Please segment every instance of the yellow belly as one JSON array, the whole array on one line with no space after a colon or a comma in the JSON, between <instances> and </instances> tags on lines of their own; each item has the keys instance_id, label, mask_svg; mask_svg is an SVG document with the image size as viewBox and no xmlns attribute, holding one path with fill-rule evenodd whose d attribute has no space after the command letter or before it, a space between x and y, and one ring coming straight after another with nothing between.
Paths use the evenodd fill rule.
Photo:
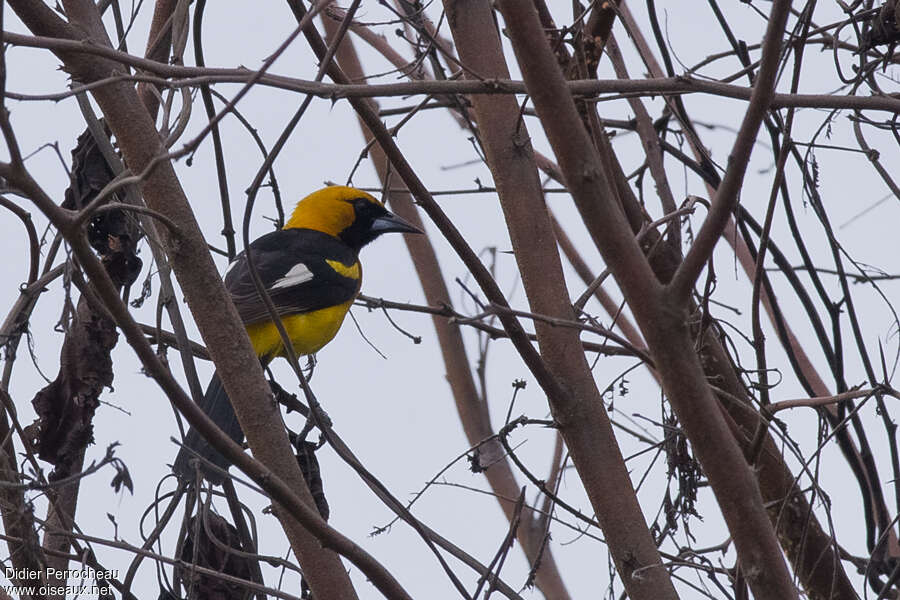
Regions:
<instances>
[{"instance_id":1,"label":"yellow belly","mask_svg":"<svg viewBox=\"0 0 900 600\"><path fill-rule=\"evenodd\" d=\"M282 316L282 321L290 338L295 352L299 355L303 355L315 353L332 340L340 328L352 301L342 304L308 313ZM271 321L251 324L246 327L252 345L258 356L270 359L284 355L284 347L276 326Z\"/></svg>"}]
</instances>

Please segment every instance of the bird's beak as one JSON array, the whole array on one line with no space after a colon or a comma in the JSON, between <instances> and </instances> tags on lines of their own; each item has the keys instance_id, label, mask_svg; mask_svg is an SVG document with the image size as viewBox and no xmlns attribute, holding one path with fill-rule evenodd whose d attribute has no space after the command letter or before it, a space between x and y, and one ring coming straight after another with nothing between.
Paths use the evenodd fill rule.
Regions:
<instances>
[{"instance_id":1,"label":"bird's beak","mask_svg":"<svg viewBox=\"0 0 900 600\"><path fill-rule=\"evenodd\" d=\"M403 219L392 213L388 213L375 219L370 228L371 233L378 235L383 233L396 232L405 233L424 234L422 230Z\"/></svg>"}]
</instances>

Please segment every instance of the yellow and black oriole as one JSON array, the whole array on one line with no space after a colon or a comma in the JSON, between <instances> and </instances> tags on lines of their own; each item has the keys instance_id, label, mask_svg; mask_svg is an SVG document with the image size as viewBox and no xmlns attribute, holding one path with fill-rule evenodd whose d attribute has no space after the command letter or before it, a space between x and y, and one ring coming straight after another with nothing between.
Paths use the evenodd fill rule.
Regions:
<instances>
[{"instance_id":1,"label":"yellow and black oriole","mask_svg":"<svg viewBox=\"0 0 900 600\"><path fill-rule=\"evenodd\" d=\"M362 270L357 256L361 248L382 234L390 232L422 233L419 229L388 211L381 202L365 192L346 186L331 186L317 191L299 201L284 228L262 236L249 245L255 267L290 337L294 351L299 355L314 354L334 338L360 289ZM282 340L253 282L246 257L242 251L228 267L224 281L247 332L254 350L264 365L285 352ZM201 408L215 423L238 443L243 442L243 433L218 375L214 374L204 396ZM197 431L190 428L173 467L179 478L193 478L193 459L199 457L225 470L231 462L211 447ZM202 459L200 465L206 479L216 484L223 480L221 472L203 467Z\"/></svg>"}]
</instances>

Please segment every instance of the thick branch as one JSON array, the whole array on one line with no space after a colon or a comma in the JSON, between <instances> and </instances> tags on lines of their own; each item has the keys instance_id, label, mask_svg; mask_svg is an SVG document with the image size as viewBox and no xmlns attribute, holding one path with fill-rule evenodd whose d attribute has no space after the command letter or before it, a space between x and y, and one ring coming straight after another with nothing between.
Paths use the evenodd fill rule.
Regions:
<instances>
[{"instance_id":1,"label":"thick branch","mask_svg":"<svg viewBox=\"0 0 900 600\"><path fill-rule=\"evenodd\" d=\"M521 68L539 116L558 159L569 189L578 202L597 204L604 218L593 224L602 234L598 239L601 251L625 296L645 337L671 403L706 472L738 550L743 571L756 597L796 599L797 595L770 523L763 507L758 487L707 385L686 328L684 308L671 305L653 276L609 190L603 186L602 163L580 122L573 102L547 43L536 43L544 37L537 16L531 7L513 0L501 0L500 5ZM781 37L781 26L772 25L770 37Z\"/></svg>"},{"instance_id":2,"label":"thick branch","mask_svg":"<svg viewBox=\"0 0 900 600\"><path fill-rule=\"evenodd\" d=\"M269 399L270 393L258 361L208 251L194 216L170 162L162 161L148 176L141 188L148 206L180 224L183 236L175 241L167 231L161 237L169 252L173 268L207 347L212 355L255 455L292 489L296 491L311 508L314 504L285 435L273 433L283 431L277 409ZM126 161L133 172L142 172L153 159L166 151L150 117L131 83L121 82L93 89L93 94L117 139ZM277 513L313 591L322 596L357 597L348 576L336 554L322 549L319 539L302 526L282 506ZM41 3L13 0L10 4L30 29L39 34L75 39L79 37L48 8ZM114 62L88 55L59 52L67 70L79 81L90 82L116 75L118 67ZM66 2L67 12L90 37L96 46L108 46L108 39L94 5L83 0Z\"/></svg>"},{"instance_id":3,"label":"thick branch","mask_svg":"<svg viewBox=\"0 0 900 600\"><path fill-rule=\"evenodd\" d=\"M468 442L472 446L492 437L493 432L487 405L479 397L463 341L460 325L434 313L432 318L446 370L446 375ZM536 584L546 597L563 600L569 597L549 547L541 552L544 542L542 532L530 527L535 518L526 513L526 524L517 528L517 537L531 565L541 559L536 574ZM427 235L404 237L429 305L451 307L452 303L434 248ZM479 447L485 454L485 463L491 465L484 474L497 498L515 497L518 484L498 442L493 440ZM353 80L364 80L364 72L350 38L345 38L337 49L337 58L345 74ZM409 193L392 193L390 199L392 209L405 219L424 230ZM380 145L374 144L368 154L383 184L389 181L389 161ZM514 507L507 502L500 501L500 506L509 521L514 517ZM333 37L339 25L326 17L324 24L329 37ZM366 139L373 136L361 119L360 124ZM373 102L372 110L379 109Z\"/></svg>"},{"instance_id":4,"label":"thick branch","mask_svg":"<svg viewBox=\"0 0 900 600\"><path fill-rule=\"evenodd\" d=\"M628 593L633 598L675 598L676 594L647 528L600 396L576 333L536 321L535 325L542 358L555 378L564 383L563 393L548 394L549 403L604 532L611 554ZM555 318L570 319L574 316L564 279L551 221L545 204L531 145L515 99L507 96L472 96L479 132L498 192L531 310ZM506 78L508 73L489 3L446 0L444 4L461 63L481 77ZM626 225L627 236L634 242Z\"/></svg>"}]
</instances>

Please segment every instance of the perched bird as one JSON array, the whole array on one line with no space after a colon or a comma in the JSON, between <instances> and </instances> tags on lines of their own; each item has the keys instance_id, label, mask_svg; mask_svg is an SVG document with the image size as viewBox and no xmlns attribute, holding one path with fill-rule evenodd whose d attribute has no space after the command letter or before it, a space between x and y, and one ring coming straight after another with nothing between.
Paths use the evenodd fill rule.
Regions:
<instances>
[{"instance_id":1,"label":"perched bird","mask_svg":"<svg viewBox=\"0 0 900 600\"><path fill-rule=\"evenodd\" d=\"M361 248L382 234L390 232L422 233L419 229L388 211L383 204L367 193L350 187L332 186L317 191L299 201L283 229L263 235L249 245L254 266L273 303L290 338L294 351L299 355L314 354L334 338L360 289L362 270L358 255ZM242 251L228 267L224 281L256 353L263 365L285 353L281 337L254 285L246 256ZM216 424L238 443L243 442L243 434L218 374L214 374L204 396L201 407ZM191 428L173 466L174 472L182 479L193 477L192 459L198 456L225 470L231 462L211 447L195 429ZM200 466L207 480L219 484L224 478L220 472L204 468L202 460Z\"/></svg>"}]
</instances>

